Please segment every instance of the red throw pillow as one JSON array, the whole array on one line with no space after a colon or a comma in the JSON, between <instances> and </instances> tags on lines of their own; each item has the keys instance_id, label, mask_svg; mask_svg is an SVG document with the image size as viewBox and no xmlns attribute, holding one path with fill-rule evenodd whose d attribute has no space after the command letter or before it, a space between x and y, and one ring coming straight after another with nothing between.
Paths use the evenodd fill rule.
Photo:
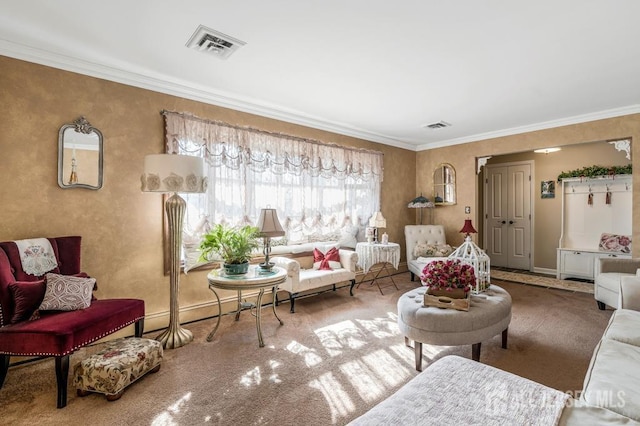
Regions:
<instances>
[{"instance_id":1,"label":"red throw pillow","mask_svg":"<svg viewBox=\"0 0 640 426\"><path fill-rule=\"evenodd\" d=\"M332 270L340 267L340 261L339 252L336 247L333 247L323 254L319 249L315 248L313 252L314 258L314 269L323 270Z\"/></svg>"},{"instance_id":2,"label":"red throw pillow","mask_svg":"<svg viewBox=\"0 0 640 426\"><path fill-rule=\"evenodd\" d=\"M40 281L26 282L16 282L9 284L9 288L12 294L14 302L14 310L13 315L10 321L13 324L31 318L43 300L46 289L46 285L44 280L38 280Z\"/></svg>"}]
</instances>

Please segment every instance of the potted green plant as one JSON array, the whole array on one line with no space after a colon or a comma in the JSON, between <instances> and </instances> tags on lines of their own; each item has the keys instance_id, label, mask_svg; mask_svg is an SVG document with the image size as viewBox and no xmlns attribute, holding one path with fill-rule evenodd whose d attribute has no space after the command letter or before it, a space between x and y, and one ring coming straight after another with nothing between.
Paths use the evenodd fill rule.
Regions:
<instances>
[{"instance_id":1,"label":"potted green plant","mask_svg":"<svg viewBox=\"0 0 640 426\"><path fill-rule=\"evenodd\" d=\"M258 246L259 228L248 225L236 228L220 224L216 224L209 232L204 235L204 238L200 245L201 254L200 259L204 261L212 260L216 255L223 260L225 272L230 275L235 275L247 273L252 253Z\"/></svg>"}]
</instances>

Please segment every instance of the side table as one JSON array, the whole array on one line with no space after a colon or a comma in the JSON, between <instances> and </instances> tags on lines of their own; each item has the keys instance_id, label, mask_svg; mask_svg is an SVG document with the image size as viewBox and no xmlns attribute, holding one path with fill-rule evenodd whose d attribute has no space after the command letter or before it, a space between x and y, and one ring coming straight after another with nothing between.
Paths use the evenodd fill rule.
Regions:
<instances>
[{"instance_id":1,"label":"side table","mask_svg":"<svg viewBox=\"0 0 640 426\"><path fill-rule=\"evenodd\" d=\"M246 307L253 307L254 303L242 302L242 290L259 290L255 305L256 309L256 325L259 343L259 347L264 347L264 343L261 330L261 316L262 298L266 288L271 288L273 297L273 312L280 325L284 324L282 320L277 316L275 301L277 289L280 284L286 281L287 274L285 269L275 266L269 271L263 271L256 265L250 267L248 274L236 275L225 275L222 269L217 269L210 272L207 276L209 288L214 294L217 300L218 306L218 317L217 322L214 328L207 337L207 341L211 341L219 326L222 314L222 310L219 296L215 289L232 290L236 290L238 295L237 301L238 305L235 320L239 320L241 310Z\"/></svg>"},{"instance_id":2,"label":"side table","mask_svg":"<svg viewBox=\"0 0 640 426\"><path fill-rule=\"evenodd\" d=\"M400 244L390 242L386 244L379 243L360 242L356 244L356 252L358 255L358 264L363 270L366 275L372 266L379 263L383 263L383 267L377 272L370 285L376 284L381 294L383 295L382 288L378 282L378 277L383 269L391 280L394 287L399 290L393 278L393 276L387 268L388 264L393 266L397 271L400 259Z\"/></svg>"}]
</instances>

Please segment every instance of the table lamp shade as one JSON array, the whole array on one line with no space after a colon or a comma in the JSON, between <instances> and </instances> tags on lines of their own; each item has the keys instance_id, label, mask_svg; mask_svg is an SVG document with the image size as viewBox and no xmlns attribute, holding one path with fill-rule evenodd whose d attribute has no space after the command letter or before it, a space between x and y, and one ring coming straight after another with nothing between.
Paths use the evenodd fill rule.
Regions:
<instances>
[{"instance_id":1,"label":"table lamp shade","mask_svg":"<svg viewBox=\"0 0 640 426\"><path fill-rule=\"evenodd\" d=\"M261 210L260 216L258 221L257 226L260 231L260 235L263 237L273 237L284 236L285 232L280 223L277 214L276 209L266 208Z\"/></svg>"},{"instance_id":2,"label":"table lamp shade","mask_svg":"<svg viewBox=\"0 0 640 426\"><path fill-rule=\"evenodd\" d=\"M207 181L204 175L204 160L200 157L183 155L165 154L153 154L145 156L144 167L144 171L141 177L142 192L161 192L200 193L206 191Z\"/></svg>"},{"instance_id":3,"label":"table lamp shade","mask_svg":"<svg viewBox=\"0 0 640 426\"><path fill-rule=\"evenodd\" d=\"M463 233L468 235L473 233L477 233L477 232L473 226L472 224L472 220L470 219L465 219L465 221L463 227L463 228L458 232Z\"/></svg>"},{"instance_id":4,"label":"table lamp shade","mask_svg":"<svg viewBox=\"0 0 640 426\"><path fill-rule=\"evenodd\" d=\"M380 211L373 213L373 215L369 221L369 226L379 228L386 228L386 219L385 219Z\"/></svg>"}]
</instances>

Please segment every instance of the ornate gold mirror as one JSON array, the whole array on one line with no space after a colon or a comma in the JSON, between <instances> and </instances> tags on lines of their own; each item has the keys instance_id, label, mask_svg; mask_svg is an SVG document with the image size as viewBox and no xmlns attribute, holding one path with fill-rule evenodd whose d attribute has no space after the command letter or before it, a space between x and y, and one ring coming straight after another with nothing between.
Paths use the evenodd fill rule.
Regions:
<instances>
[{"instance_id":1,"label":"ornate gold mirror","mask_svg":"<svg viewBox=\"0 0 640 426\"><path fill-rule=\"evenodd\" d=\"M103 184L103 137L101 132L92 126L84 117L80 117L72 123L63 125L60 129L58 143L58 183L60 187L66 189L73 188L100 189Z\"/></svg>"},{"instance_id":2,"label":"ornate gold mirror","mask_svg":"<svg viewBox=\"0 0 640 426\"><path fill-rule=\"evenodd\" d=\"M443 163L436 168L434 172L434 201L436 205L452 205L456 204L456 183L455 170L451 164Z\"/></svg>"}]
</instances>

